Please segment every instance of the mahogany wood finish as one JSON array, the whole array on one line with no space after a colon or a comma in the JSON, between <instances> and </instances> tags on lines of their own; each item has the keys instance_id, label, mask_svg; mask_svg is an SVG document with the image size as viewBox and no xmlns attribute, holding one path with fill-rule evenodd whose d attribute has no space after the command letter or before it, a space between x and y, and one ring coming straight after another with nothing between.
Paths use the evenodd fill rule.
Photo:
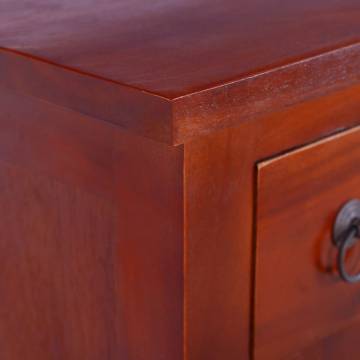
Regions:
<instances>
[{"instance_id":1,"label":"mahogany wood finish","mask_svg":"<svg viewBox=\"0 0 360 360\"><path fill-rule=\"evenodd\" d=\"M236 360L240 357L246 359L252 351L252 305L253 301L252 286L252 251L255 220L253 214L255 206L254 199L256 188L256 178L255 173L256 163L263 158L275 156L280 153L340 130L360 123L360 85L317 99L313 100L270 116L263 117L257 121L244 123L241 127L224 130L210 136L198 139L185 145L185 188L187 221L185 226L187 285L185 293L188 342L187 346L189 359L227 359Z\"/></svg>"},{"instance_id":2,"label":"mahogany wood finish","mask_svg":"<svg viewBox=\"0 0 360 360\"><path fill-rule=\"evenodd\" d=\"M334 270L336 250L332 243L332 230L335 217L341 206L351 199L360 199L360 146L360 127L269 161L258 164L256 253L255 304L255 359L285 359L293 353L301 354L302 349L332 334L332 346L336 349L337 338L335 334L354 322L360 322L358 287L342 282ZM350 336L348 343L341 346L349 347L353 346ZM328 358L338 359L336 352ZM340 342L344 343L344 339L339 335Z\"/></svg>"},{"instance_id":3,"label":"mahogany wood finish","mask_svg":"<svg viewBox=\"0 0 360 360\"><path fill-rule=\"evenodd\" d=\"M17 0L2 0L0 15L0 61L2 82L8 86L95 117L115 123L130 131L172 144L180 144L188 139L226 127L270 111L277 110L318 94L359 81L360 3L356 0L307 0L292 2L277 0L188 0L124 1L104 0L31 0L24 2Z\"/></svg>"},{"instance_id":4,"label":"mahogany wood finish","mask_svg":"<svg viewBox=\"0 0 360 360\"><path fill-rule=\"evenodd\" d=\"M204 0L157 0L153 3L137 0L114 1L78 0L28 0L25 5L22 1L3 0L1 15L1 46L26 53L54 63L160 95L165 98L173 99L229 81L244 79L255 72L265 72L269 69L287 64L291 60L302 59L359 41L359 28L360 5L357 0L305 0L301 2L286 2L279 0L226 0L209 2Z\"/></svg>"},{"instance_id":5,"label":"mahogany wood finish","mask_svg":"<svg viewBox=\"0 0 360 360\"><path fill-rule=\"evenodd\" d=\"M0 224L1 240L0 291L0 356L1 360L96 359L182 359L182 169L183 157L181 147L170 147L144 139L130 137L112 126L48 104L1 90L0 173Z\"/></svg>"},{"instance_id":6,"label":"mahogany wood finish","mask_svg":"<svg viewBox=\"0 0 360 360\"><path fill-rule=\"evenodd\" d=\"M259 0L159 0L153 1L37 0L3 0L0 5L0 360L158 360L357 359L358 321L357 285L343 286L336 272L329 274L319 264L320 246L329 246L329 231L336 211L349 197L359 197L360 53L360 4L358 0L307 0L301 1ZM302 231L292 234L292 216Z\"/></svg>"}]
</instances>

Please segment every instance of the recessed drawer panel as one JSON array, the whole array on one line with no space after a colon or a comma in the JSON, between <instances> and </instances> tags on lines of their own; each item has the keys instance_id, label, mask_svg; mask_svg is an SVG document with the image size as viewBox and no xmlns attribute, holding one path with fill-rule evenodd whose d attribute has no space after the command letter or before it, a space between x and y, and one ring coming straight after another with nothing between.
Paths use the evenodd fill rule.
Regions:
<instances>
[{"instance_id":1,"label":"recessed drawer panel","mask_svg":"<svg viewBox=\"0 0 360 360\"><path fill-rule=\"evenodd\" d=\"M254 356L255 360L286 359L317 359L338 360L346 353L346 360L359 359L360 323L360 282L348 283L339 276L340 249L333 244L333 229L336 218L343 206L352 199L360 199L360 128L355 128L271 160L258 164L256 249L255 280L254 330ZM342 230L341 243L349 236L353 238L343 250L343 267L351 276L360 270L360 243L357 239L355 211L345 213L345 217L353 217L347 230Z\"/></svg>"}]
</instances>

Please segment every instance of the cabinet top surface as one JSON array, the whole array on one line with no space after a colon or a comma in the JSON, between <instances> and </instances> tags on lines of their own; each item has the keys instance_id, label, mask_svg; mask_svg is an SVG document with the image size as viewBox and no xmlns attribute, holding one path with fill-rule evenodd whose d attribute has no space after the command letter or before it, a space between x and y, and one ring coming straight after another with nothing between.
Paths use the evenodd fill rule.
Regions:
<instances>
[{"instance_id":1,"label":"cabinet top surface","mask_svg":"<svg viewBox=\"0 0 360 360\"><path fill-rule=\"evenodd\" d=\"M360 0L307 0L297 1L275 0L159 0L149 1L139 0L107 1L87 0L2 0L0 7L0 47L18 51L66 67L153 93L171 99L246 78L341 47L357 43L360 38Z\"/></svg>"}]
</instances>

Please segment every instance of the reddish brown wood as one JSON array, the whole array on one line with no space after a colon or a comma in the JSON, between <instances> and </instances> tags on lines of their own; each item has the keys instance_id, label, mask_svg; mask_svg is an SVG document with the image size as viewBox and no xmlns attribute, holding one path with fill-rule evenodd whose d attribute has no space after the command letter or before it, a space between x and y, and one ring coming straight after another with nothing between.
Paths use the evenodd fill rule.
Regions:
<instances>
[{"instance_id":1,"label":"reddish brown wood","mask_svg":"<svg viewBox=\"0 0 360 360\"><path fill-rule=\"evenodd\" d=\"M250 290L249 271L250 273L251 248L247 238L251 237L252 199L252 179L251 166L253 151L253 139L240 136L233 137L231 131L213 137L200 140L185 147L185 213L186 217L185 228L185 278L186 360L235 360L241 358L246 359L248 355Z\"/></svg>"},{"instance_id":2,"label":"reddish brown wood","mask_svg":"<svg viewBox=\"0 0 360 360\"><path fill-rule=\"evenodd\" d=\"M70 320L73 305L69 305L68 313L61 313L61 318L69 319L78 335L59 345L57 352L66 351L70 359L84 346L83 352L98 354L106 347L112 356L137 356L146 360L164 354L171 358L181 358L183 349L182 290L182 195L183 149L170 147L127 135L110 125L53 105L1 90L1 104L0 161L5 164L3 181L8 183L18 174L24 178L22 182L11 181L17 192L30 197L37 191L45 198L44 203L51 209L58 201L48 193L58 184L66 209L70 209L69 196L79 193L79 216L72 220L87 229L89 216L97 218L96 208L120 212L118 218L100 217L99 232L115 226L114 234L107 235L120 257L114 274L124 274L126 289L108 297L117 304L121 300L118 310L125 318L107 309L109 315L101 316L89 326L83 323L87 317L94 318L87 306ZM190 143L185 148L185 234L186 238L185 275L185 350L188 359L247 358L249 346L252 214L253 167L255 160L313 140L339 128L356 125L360 111L359 88L355 86L284 111ZM58 331L59 322L44 323L52 305L62 306L62 300L34 279L34 287L39 286L45 315L39 315L32 293L22 299L11 297L4 309L8 309L10 300L20 306L25 302L32 311L23 320L30 325L36 315L42 330L24 340L18 348L11 342L10 333L6 339L10 346L2 351L34 352L38 359L49 357L51 343L44 340L42 349L34 349L45 330L49 332ZM28 244L29 250L34 251L34 246L44 244L50 248L43 258L24 263L24 271L17 272L19 285L11 291L25 291L19 286L28 286L23 272L37 266L49 266L49 273L43 276L50 281L53 272L65 261L71 261L73 267L81 266L83 259L69 249L57 262L45 263L52 257L51 238L44 235L36 242ZM91 248L103 254L104 249L98 242L95 233L84 267L89 271L99 263ZM56 221L64 210L51 210L39 231L48 232L62 224ZM91 298L105 286L91 283L95 287L89 296L90 306L103 315L108 300ZM6 316L3 325L16 327L22 312L16 307L13 313L14 323ZM85 342L85 336L94 336L107 325L107 335L91 343ZM84 277L84 292L90 293L88 275L79 271L78 282ZM74 305L78 300L71 287L63 289ZM106 275L99 270L94 274L104 283ZM20 265L23 258L14 249L14 255ZM14 228L16 239L25 228ZM24 327L20 332L24 338L30 327ZM74 274L57 272L67 279ZM9 210L12 219L16 206ZM70 230L71 239L78 236ZM19 214L24 211L20 202ZM134 237L140 240L138 244L133 242ZM111 325L120 328L111 331ZM110 262L112 254L105 259ZM107 274L112 272L109 264Z\"/></svg>"},{"instance_id":3,"label":"reddish brown wood","mask_svg":"<svg viewBox=\"0 0 360 360\"><path fill-rule=\"evenodd\" d=\"M337 88L358 83L360 79L359 65L360 61L360 45L353 45L339 50L319 55L300 62L277 68L259 75L250 76L242 81L231 83L174 100L174 130L173 139L174 143L183 143L199 136L209 134L217 130L237 125L241 122L258 119L263 114L270 113L329 92Z\"/></svg>"},{"instance_id":4,"label":"reddish brown wood","mask_svg":"<svg viewBox=\"0 0 360 360\"><path fill-rule=\"evenodd\" d=\"M248 359L258 354L257 324L254 320L254 258L256 163L360 124L360 3L356 0L307 0L294 2L253 0L206 1L202 0L115 1L3 0L0 6L0 166L0 229L7 238L1 242L4 270L0 267L0 292L7 292L0 304L0 358L6 360L91 359L154 360L231 360ZM334 360L347 353L347 341L355 342L356 324L349 324L345 313L343 334L331 345L333 335L325 331L317 344L309 342L294 356L324 359L332 352Z\"/></svg>"},{"instance_id":5,"label":"reddish brown wood","mask_svg":"<svg viewBox=\"0 0 360 360\"><path fill-rule=\"evenodd\" d=\"M360 32L360 7L357 0L330 1L326 0L305 0L301 2L285 2L278 0L229 0L208 2L203 0L170 1L162 0L151 3L142 0L132 1L61 0L46 2L42 0L30 0L25 3L14 0L3 0L0 20L1 26L1 46L22 51L59 64L156 93L168 98L173 98L204 89L274 67L317 53L359 40Z\"/></svg>"},{"instance_id":6,"label":"reddish brown wood","mask_svg":"<svg viewBox=\"0 0 360 360\"><path fill-rule=\"evenodd\" d=\"M50 65L12 52L0 50L0 69L1 79L0 86L27 95L38 98L89 116L115 124L127 131L166 143L172 143L171 115L172 111L170 103L166 99L111 82L101 80L76 72Z\"/></svg>"},{"instance_id":7,"label":"reddish brown wood","mask_svg":"<svg viewBox=\"0 0 360 360\"><path fill-rule=\"evenodd\" d=\"M253 214L255 183L255 164L262 158L269 157L325 136L340 129L359 124L360 104L360 86L356 86L316 99L269 116L264 116L254 122L245 123L237 128L224 130L188 143L185 147L185 236L186 262L185 273L186 285L185 289L186 349L189 360L227 359L231 360L248 359L252 346L252 337L251 304L253 300L251 260L254 224Z\"/></svg>"},{"instance_id":8,"label":"reddish brown wood","mask_svg":"<svg viewBox=\"0 0 360 360\"><path fill-rule=\"evenodd\" d=\"M348 326L327 337L321 339L316 343L311 345L307 348L293 356L288 357L289 360L306 360L310 359L315 360L332 359L336 359L357 360L359 355L356 348L358 343L358 336L360 329L360 324L355 322L350 326Z\"/></svg>"},{"instance_id":9,"label":"reddish brown wood","mask_svg":"<svg viewBox=\"0 0 360 360\"><path fill-rule=\"evenodd\" d=\"M0 298L0 356L1 360L95 359L139 359L143 360L182 359L183 316L182 233L182 186L183 152L181 147L176 148L127 135L110 125L36 100L0 91L0 140L0 231L1 235Z\"/></svg>"},{"instance_id":10,"label":"reddish brown wood","mask_svg":"<svg viewBox=\"0 0 360 360\"><path fill-rule=\"evenodd\" d=\"M336 350L326 359L338 359L338 354L336 333L354 322L360 322L358 294L359 285L350 286L342 281L334 269L334 258L336 251L331 240L332 226L336 215L341 206L350 199L360 198L360 169L358 165L360 158L359 144L360 138L360 129L357 128L258 165L258 173L256 241L255 316L255 359L285 359L292 354L299 354L309 346L314 347L326 337L333 335L331 348ZM339 339L341 348L355 346L350 337L347 342L340 334Z\"/></svg>"},{"instance_id":11,"label":"reddish brown wood","mask_svg":"<svg viewBox=\"0 0 360 360\"><path fill-rule=\"evenodd\" d=\"M314 96L323 94L341 86L347 86L360 81L360 8L358 0L306 0L299 2L285 2L278 0L231 0L207 2L203 0L158 0L155 4L142 1L126 1L64 0L30 0L25 3L17 0L2 1L0 15L0 61L2 85L106 121L118 124L129 131L170 144L181 144L195 137L213 132L224 127L233 126L262 114L276 111Z\"/></svg>"}]
</instances>

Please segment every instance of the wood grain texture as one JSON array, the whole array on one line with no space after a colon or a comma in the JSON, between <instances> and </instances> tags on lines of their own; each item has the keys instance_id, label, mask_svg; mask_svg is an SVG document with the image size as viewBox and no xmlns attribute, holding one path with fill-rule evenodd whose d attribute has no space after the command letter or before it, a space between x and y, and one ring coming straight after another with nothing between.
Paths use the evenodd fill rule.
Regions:
<instances>
[{"instance_id":1,"label":"wood grain texture","mask_svg":"<svg viewBox=\"0 0 360 360\"><path fill-rule=\"evenodd\" d=\"M185 259L185 295L186 353L189 360L199 360L248 359L252 350L252 262L254 219L253 215L255 183L256 178L255 167L259 160L276 155L328 135L335 131L360 124L360 86L354 86L323 97L310 101L271 115L263 116L256 121L247 122L236 128L226 129L185 144Z\"/></svg>"},{"instance_id":2,"label":"wood grain texture","mask_svg":"<svg viewBox=\"0 0 360 360\"><path fill-rule=\"evenodd\" d=\"M338 359L339 351L345 347L354 346L351 335L347 340L342 336L336 337L337 332L342 332L344 328L360 321L358 294L359 286L350 286L342 281L336 272L335 261L336 250L331 241L332 226L337 213L343 204L351 199L360 198L359 185L360 181L359 152L360 130L359 127L258 165L258 176L255 299L255 359L287 359L295 354L301 358L302 350L311 346L314 354L317 342L321 352L323 339L331 336L333 352L322 359Z\"/></svg>"},{"instance_id":3,"label":"wood grain texture","mask_svg":"<svg viewBox=\"0 0 360 360\"><path fill-rule=\"evenodd\" d=\"M182 360L183 346L183 274L182 270L183 248L182 174L183 168L183 150L125 134L115 127L41 101L0 90L1 113L0 118L0 199L1 263L0 288L2 295L0 301L0 358L6 360L22 359L37 360L62 359L76 360L84 358L93 360L114 359L134 360L171 359Z\"/></svg>"},{"instance_id":4,"label":"wood grain texture","mask_svg":"<svg viewBox=\"0 0 360 360\"><path fill-rule=\"evenodd\" d=\"M253 167L256 160L313 140L340 128L352 126L358 123L360 110L359 88L355 86L322 98L313 100L276 114L264 117L258 122L249 122L236 129L228 129L188 144L185 148L185 210L186 218L185 319L182 318L182 225L182 166L183 149L170 147L127 135L110 125L48 103L1 90L1 103L0 162L5 163L4 181L18 173L24 174L24 181L18 184L19 192L25 193L26 184L32 184L31 189L59 187L59 192L64 192L64 206L70 207L68 198L78 192L87 204L81 211L91 216L90 204L97 208L97 201L111 215L114 207L120 216L114 220L115 235L108 235L119 255L115 274L127 281L120 283L114 300L128 298L119 305L118 312L128 317L120 319L110 310L111 324L118 319L119 327L113 332L110 328L107 339L100 337L98 343L87 343L84 336L96 336L97 327L105 327L103 318L92 324L93 329L83 328L75 315L74 326L79 332L78 339L67 340L69 345L59 350L77 354L70 346L90 346L85 350L97 354L106 347L114 357L120 354L129 358L182 359L183 343L183 321L185 320L185 355L190 359L222 359L225 353L229 359L248 358L249 345L252 215ZM22 343L20 352L30 349L43 339L40 331L38 337L29 339L29 343ZM45 341L37 354L49 354L51 343ZM93 254L85 255L90 265L98 263ZM27 266L45 266L44 260L38 259ZM105 306L100 300L95 307L101 312ZM75 254L68 253L71 262L76 263ZM91 316L85 307L80 316ZM34 294L27 297L30 309ZM58 213L51 212L48 217L58 218ZM87 222L87 218L77 218L78 223ZM48 243L50 238L43 236L41 241ZM6 318L4 324L14 325ZM42 294L46 305L46 290ZM33 190L26 192L29 196L33 196ZM101 231L108 227L104 221ZM39 322L44 326L45 316ZM134 261L140 268L133 268ZM45 204L52 201L48 196ZM144 220L149 227L144 229Z\"/></svg>"},{"instance_id":5,"label":"wood grain texture","mask_svg":"<svg viewBox=\"0 0 360 360\"><path fill-rule=\"evenodd\" d=\"M156 93L168 98L178 97L274 67L321 52L360 40L360 7L357 0L322 0L295 2L286 2L279 0L230 0L209 2L204 0L158 0L151 3L141 0L131 1L61 0L31 0L24 2L17 0L3 0L1 4L0 26L0 42L1 46L21 51L69 67Z\"/></svg>"},{"instance_id":6,"label":"wood grain texture","mask_svg":"<svg viewBox=\"0 0 360 360\"><path fill-rule=\"evenodd\" d=\"M237 128L223 130L180 147L171 147L128 135L113 126L48 103L0 89L1 101L0 163L4 164L3 180L9 194L4 197L4 202L9 203L10 194L33 198L38 190L43 199L42 204L49 207L53 200L52 192L62 194L64 210L71 209L72 199L78 197L75 208L84 216L76 215L72 221L85 225L90 217L101 234L90 239L92 247L84 252L85 259L80 258L77 249L69 248L65 255L77 275L60 270L63 257L47 265L46 260L52 256L50 230L45 226L44 234L31 242L22 241L32 255L34 245L46 245L43 256L27 260L14 287L8 296L5 310L13 300L17 310L12 316L4 315L3 325L20 331L22 342L17 351L8 333L8 353L33 351L47 360L56 345L58 351L76 359L79 347L86 347L84 351L94 357L106 349L111 356L133 359L182 359L185 345L185 358L192 360L214 360L248 358L250 347L251 260L253 215L254 165L261 158L271 156L347 127L359 124L360 104L359 86L353 86L324 97L312 100L275 114L264 116L256 122L246 122ZM50 289L35 281L39 294L27 293L25 299L32 311L24 320L28 327L19 330L20 299L13 296L15 292L24 293L26 271L49 266L51 271L40 278L48 281L62 277L66 283L84 278L84 293L88 295L93 268L102 269L99 258L91 249L96 249L107 267L96 273L101 294L106 281L116 285L113 293L107 299L95 298L98 288L92 290L83 309L74 315L66 308L55 292L62 283ZM51 334L58 334L62 320L73 316L74 337L63 336L62 343L53 345L52 339L44 338L42 331L26 340L24 335L34 318L42 329L48 326ZM62 209L47 212L47 219L58 227L70 220ZM69 237L82 245L86 234L76 228L69 230ZM0 226L21 235L26 228L0 222ZM39 308L32 304L35 295L44 300L44 315L38 314ZM60 321L50 316L49 301L59 307ZM19 248L13 248L13 259L21 261L25 258ZM35 222L41 222L37 202L33 205ZM104 232L108 254L97 240ZM77 304L76 294L71 295L71 282L68 297L71 304ZM185 270L183 266L183 229L185 236ZM97 336L97 331L106 327L107 336ZM9 187L18 174L24 179ZM93 321L89 329L86 322L88 315ZM185 275L185 295L183 291L183 270ZM185 219L183 219L183 200L185 204ZM10 205L9 214L15 212Z\"/></svg>"},{"instance_id":7,"label":"wood grain texture","mask_svg":"<svg viewBox=\"0 0 360 360\"><path fill-rule=\"evenodd\" d=\"M277 68L258 75L250 76L242 81L234 82L174 100L174 113L173 124L174 130L173 139L174 143L183 143L197 137L211 133L224 128L237 126L241 122L252 120L257 121L264 114L271 113L304 101L327 94L339 88L360 83L360 45L354 45L313 57L300 62Z\"/></svg>"},{"instance_id":8,"label":"wood grain texture","mask_svg":"<svg viewBox=\"0 0 360 360\"><path fill-rule=\"evenodd\" d=\"M159 360L232 360L247 359L253 357L254 334L253 301L255 200L257 162L360 124L360 4L358 0L307 0L295 2L278 0L158 0L154 1L38 0L3 0L0 5L0 167L0 182L5 190L0 196L4 205L0 205L0 230L9 235L3 250L5 273L0 276L0 290L7 290L7 275L15 279L0 311L0 332L3 336L1 359L11 360L15 357L43 360L56 356L77 360L84 354L90 359ZM307 342L299 356L326 354L332 334L324 334L317 348ZM333 352L338 355L346 345L347 329ZM36 324L38 332L26 337ZM20 225L13 219L18 210ZM60 230L66 239L61 243ZM16 311L9 314L12 303Z\"/></svg>"},{"instance_id":9,"label":"wood grain texture","mask_svg":"<svg viewBox=\"0 0 360 360\"><path fill-rule=\"evenodd\" d=\"M185 290L186 348L187 360L235 360L248 358L250 296L250 276L251 246L247 239L251 237L252 201L252 179L251 164L253 152L253 138L249 136L248 141L241 136L232 136L232 133L227 133L189 143L185 148L185 212L186 216L185 239Z\"/></svg>"},{"instance_id":10,"label":"wood grain texture","mask_svg":"<svg viewBox=\"0 0 360 360\"><path fill-rule=\"evenodd\" d=\"M172 106L166 99L111 82L102 80L76 72L39 61L29 57L21 56L17 53L0 50L0 73L1 77L0 86L22 94L40 99L94 118L118 125L123 130L165 143L173 144L172 125Z\"/></svg>"},{"instance_id":11,"label":"wood grain texture","mask_svg":"<svg viewBox=\"0 0 360 360\"><path fill-rule=\"evenodd\" d=\"M0 330L0 357L7 360L18 359L93 359L112 358L121 348L126 347L124 334L119 334L114 318L123 316L117 302L116 258L117 250L116 240L120 235L117 212L115 204L82 191L18 169L1 162L1 175L0 179L1 195L1 265L0 288L1 293Z\"/></svg>"},{"instance_id":12,"label":"wood grain texture","mask_svg":"<svg viewBox=\"0 0 360 360\"><path fill-rule=\"evenodd\" d=\"M308 360L339 359L354 360L358 359L358 352L354 348L354 344L358 344L358 339L360 328L360 324L356 322L327 337L322 338L316 343L311 345L305 349L288 358L288 360Z\"/></svg>"},{"instance_id":13,"label":"wood grain texture","mask_svg":"<svg viewBox=\"0 0 360 360\"><path fill-rule=\"evenodd\" d=\"M0 51L1 85L35 96L90 116L117 124L128 131L169 144L182 144L192 139L284 108L315 96L323 95L336 88L349 86L360 81L360 8L358 0L323 0L295 2L252 0L207 1L203 0L159 0L150 4L142 0L117 2L112 0L100 2L93 0L70 1L18 0L4 0L0 6Z\"/></svg>"}]
</instances>

